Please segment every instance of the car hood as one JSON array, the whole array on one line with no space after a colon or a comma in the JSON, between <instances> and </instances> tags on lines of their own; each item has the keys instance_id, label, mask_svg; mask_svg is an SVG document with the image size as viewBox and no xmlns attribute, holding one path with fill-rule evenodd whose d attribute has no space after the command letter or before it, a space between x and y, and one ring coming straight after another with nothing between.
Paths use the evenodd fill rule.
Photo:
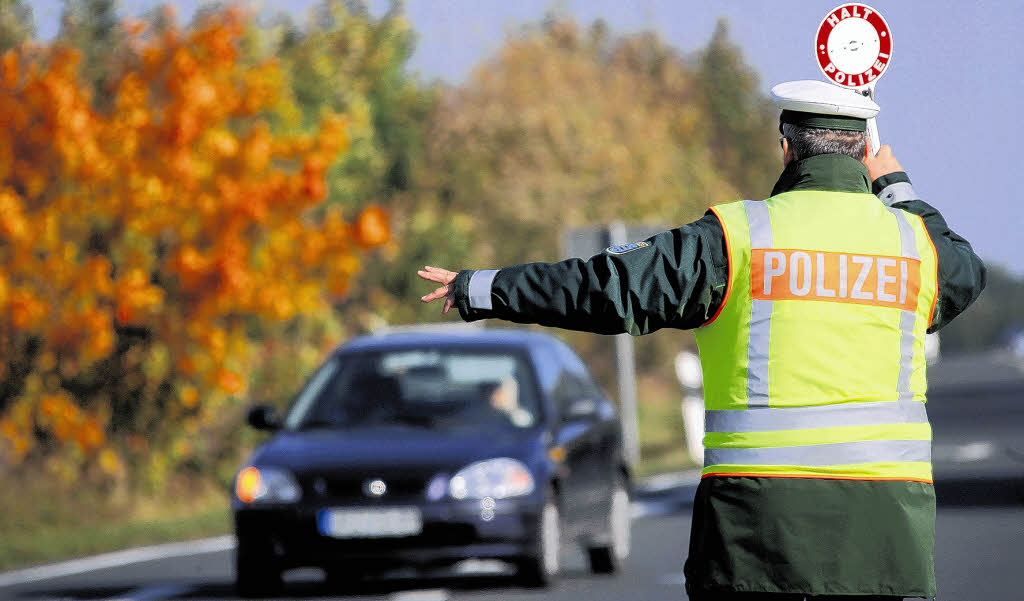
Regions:
<instances>
[{"instance_id":1,"label":"car hood","mask_svg":"<svg viewBox=\"0 0 1024 601\"><path fill-rule=\"evenodd\" d=\"M524 460L536 452L541 436L540 430L502 431L489 430L473 433L457 433L399 426L381 426L377 427L343 430L315 430L299 432L281 432L253 454L251 463L285 467L297 472L324 469L350 469L362 471L367 469L456 470L473 461L496 457L511 457Z\"/></svg>"}]
</instances>

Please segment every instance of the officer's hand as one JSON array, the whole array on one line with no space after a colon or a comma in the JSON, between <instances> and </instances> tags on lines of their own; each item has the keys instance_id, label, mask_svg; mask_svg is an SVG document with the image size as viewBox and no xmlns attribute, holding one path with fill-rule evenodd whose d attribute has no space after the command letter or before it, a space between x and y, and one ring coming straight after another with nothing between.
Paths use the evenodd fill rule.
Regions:
<instances>
[{"instance_id":1,"label":"officer's hand","mask_svg":"<svg viewBox=\"0 0 1024 601\"><path fill-rule=\"evenodd\" d=\"M869 178L873 181L883 176L896 172L903 171L903 169L893 155L890 145L882 145L876 155L871 156L869 145L866 143L864 156L861 162L867 167Z\"/></svg>"},{"instance_id":2,"label":"officer's hand","mask_svg":"<svg viewBox=\"0 0 1024 601\"><path fill-rule=\"evenodd\" d=\"M451 309L454 304L454 288L452 285L456 277L457 273L442 269L429 266L425 266L424 268L416 273L422 278L426 280L442 284L442 286L421 298L421 302L428 303L440 298L445 298L443 306L442 313L446 313Z\"/></svg>"}]
</instances>

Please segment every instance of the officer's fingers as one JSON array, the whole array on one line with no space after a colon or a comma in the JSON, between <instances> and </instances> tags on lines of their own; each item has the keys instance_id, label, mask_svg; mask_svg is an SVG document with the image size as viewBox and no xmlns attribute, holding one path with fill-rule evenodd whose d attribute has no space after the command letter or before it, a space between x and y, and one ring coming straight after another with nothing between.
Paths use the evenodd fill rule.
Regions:
<instances>
[{"instance_id":1,"label":"officer's fingers","mask_svg":"<svg viewBox=\"0 0 1024 601\"><path fill-rule=\"evenodd\" d=\"M426 295L420 298L422 302L430 302L439 298L447 296L450 288L446 285L441 287Z\"/></svg>"},{"instance_id":2,"label":"officer's fingers","mask_svg":"<svg viewBox=\"0 0 1024 601\"><path fill-rule=\"evenodd\" d=\"M880 159L889 159L893 157L892 150L889 145L881 145L875 156Z\"/></svg>"},{"instance_id":3,"label":"officer's fingers","mask_svg":"<svg viewBox=\"0 0 1024 601\"><path fill-rule=\"evenodd\" d=\"M429 271L425 269L417 271L417 275L423 279L434 282L445 284L450 283L444 275L433 271Z\"/></svg>"},{"instance_id":4,"label":"officer's fingers","mask_svg":"<svg viewBox=\"0 0 1024 601\"><path fill-rule=\"evenodd\" d=\"M437 275L443 279L437 281L442 281L445 283L449 283L454 280L457 275L457 273L445 269L428 266L424 266L424 270Z\"/></svg>"},{"instance_id":5,"label":"officer's fingers","mask_svg":"<svg viewBox=\"0 0 1024 601\"><path fill-rule=\"evenodd\" d=\"M454 304L454 299L449 295L446 299L442 310L442 314L447 314Z\"/></svg>"}]
</instances>

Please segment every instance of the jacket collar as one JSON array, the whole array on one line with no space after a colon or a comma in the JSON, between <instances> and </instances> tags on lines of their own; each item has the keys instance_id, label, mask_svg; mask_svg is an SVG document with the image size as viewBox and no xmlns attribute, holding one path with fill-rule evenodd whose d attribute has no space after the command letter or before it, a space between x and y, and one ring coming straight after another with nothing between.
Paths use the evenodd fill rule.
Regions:
<instances>
[{"instance_id":1,"label":"jacket collar","mask_svg":"<svg viewBox=\"0 0 1024 601\"><path fill-rule=\"evenodd\" d=\"M866 167L859 161L846 155L838 154L827 154L810 157L799 161L791 162L782 173L771 192L772 196L786 192L807 190L870 193L871 185Z\"/></svg>"}]
</instances>

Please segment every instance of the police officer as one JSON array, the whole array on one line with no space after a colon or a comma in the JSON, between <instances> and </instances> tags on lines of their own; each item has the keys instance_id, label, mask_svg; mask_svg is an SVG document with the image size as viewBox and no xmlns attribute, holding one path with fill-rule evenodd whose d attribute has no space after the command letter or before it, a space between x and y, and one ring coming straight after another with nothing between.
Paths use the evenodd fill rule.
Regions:
<instances>
[{"instance_id":1,"label":"police officer","mask_svg":"<svg viewBox=\"0 0 1024 601\"><path fill-rule=\"evenodd\" d=\"M704 375L706 411L705 464L695 500L689 554L684 569L690 599L894 599L936 596L933 563L935 505L930 462L930 429L925 411L925 333L940 330L977 298L985 284L985 267L966 240L951 231L938 211L920 199L887 145L872 157L865 144L866 119L878 113L877 104L859 94L819 81L780 83L771 93L779 108L784 169L768 199L713 206L702 219L636 243L613 247L585 262L577 259L456 273L428 266L419 276L442 285L421 300L444 299L444 312L455 306L466 321L493 318L601 333L643 335L662 328L695 329Z\"/></svg>"}]
</instances>

